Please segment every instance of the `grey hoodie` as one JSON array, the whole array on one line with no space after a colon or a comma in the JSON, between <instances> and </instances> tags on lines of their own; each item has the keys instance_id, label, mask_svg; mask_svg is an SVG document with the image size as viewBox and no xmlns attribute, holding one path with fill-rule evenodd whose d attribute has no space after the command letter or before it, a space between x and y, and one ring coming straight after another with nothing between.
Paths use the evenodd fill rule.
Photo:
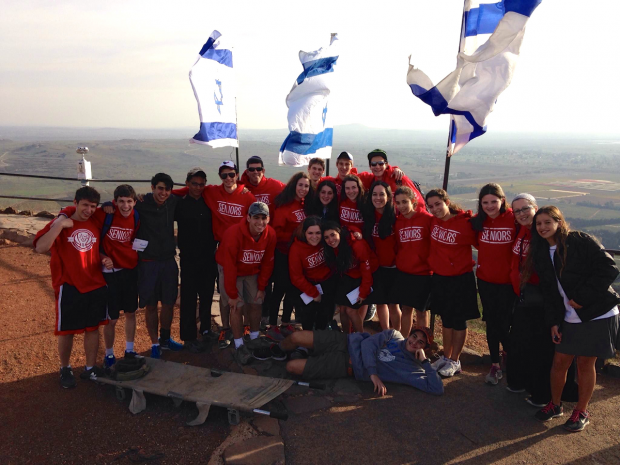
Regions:
<instances>
[{"instance_id":1,"label":"grey hoodie","mask_svg":"<svg viewBox=\"0 0 620 465\"><path fill-rule=\"evenodd\" d=\"M414 354L407 351L405 346L406 341L398 331L391 329L372 335L366 333L353 333L348 336L348 348L356 380L369 381L371 375L375 374L383 381L410 385L425 392L437 395L443 394L444 390L442 381L437 373L431 366L429 362L422 363L416 359Z\"/></svg>"}]
</instances>

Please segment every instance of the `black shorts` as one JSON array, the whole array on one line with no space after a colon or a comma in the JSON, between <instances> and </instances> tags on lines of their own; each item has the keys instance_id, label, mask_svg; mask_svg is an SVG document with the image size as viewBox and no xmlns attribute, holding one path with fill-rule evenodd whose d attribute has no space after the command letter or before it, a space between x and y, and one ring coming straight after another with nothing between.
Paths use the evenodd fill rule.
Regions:
<instances>
[{"instance_id":1,"label":"black shorts","mask_svg":"<svg viewBox=\"0 0 620 465\"><path fill-rule=\"evenodd\" d=\"M347 275L343 275L338 281L335 296L335 304L357 309L364 305L367 305L367 302L372 295L372 293L367 297L365 301L359 304L353 305L346 295L361 285L363 279L359 278L353 278Z\"/></svg>"},{"instance_id":2,"label":"black shorts","mask_svg":"<svg viewBox=\"0 0 620 465\"><path fill-rule=\"evenodd\" d=\"M124 269L111 273L103 273L104 278L108 286L108 315L111 320L115 320L119 318L121 309L125 313L134 313L138 307L138 272L137 267L133 269Z\"/></svg>"},{"instance_id":3,"label":"black shorts","mask_svg":"<svg viewBox=\"0 0 620 465\"><path fill-rule=\"evenodd\" d=\"M100 325L107 324L107 287L105 286L86 293L80 293L77 288L65 282L60 288L56 297L56 320L55 335L79 334L85 331L96 331Z\"/></svg>"},{"instance_id":4,"label":"black shorts","mask_svg":"<svg viewBox=\"0 0 620 465\"><path fill-rule=\"evenodd\" d=\"M380 267L373 273L373 283L372 285L373 291L369 296L367 303L380 304L398 304L393 293L397 270L396 268Z\"/></svg>"},{"instance_id":5,"label":"black shorts","mask_svg":"<svg viewBox=\"0 0 620 465\"><path fill-rule=\"evenodd\" d=\"M159 261L140 261L138 267L138 275L139 305L141 309L147 306L156 306L159 301L165 305L174 305L176 301L178 293L178 268L175 258Z\"/></svg>"},{"instance_id":6,"label":"black shorts","mask_svg":"<svg viewBox=\"0 0 620 465\"><path fill-rule=\"evenodd\" d=\"M473 271L456 276L443 276L434 274L431 279L431 309L434 313L452 320L471 320L480 318L480 313L478 307L476 285Z\"/></svg>"},{"instance_id":7,"label":"black shorts","mask_svg":"<svg viewBox=\"0 0 620 465\"><path fill-rule=\"evenodd\" d=\"M424 311L431 291L431 275L416 275L410 274L397 270L395 282L393 289L394 300L396 300L398 304L414 308L419 311Z\"/></svg>"},{"instance_id":8,"label":"black shorts","mask_svg":"<svg viewBox=\"0 0 620 465\"><path fill-rule=\"evenodd\" d=\"M306 379L324 379L341 378L347 376L349 363L348 338L346 334L336 331L324 330L322 331L313 331L313 354L307 359L302 376Z\"/></svg>"}]
</instances>

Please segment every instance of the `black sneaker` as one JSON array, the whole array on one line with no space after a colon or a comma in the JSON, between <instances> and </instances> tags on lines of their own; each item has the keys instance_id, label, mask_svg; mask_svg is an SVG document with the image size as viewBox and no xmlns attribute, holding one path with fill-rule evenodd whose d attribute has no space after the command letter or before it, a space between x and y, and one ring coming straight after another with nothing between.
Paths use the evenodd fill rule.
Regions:
<instances>
[{"instance_id":1,"label":"black sneaker","mask_svg":"<svg viewBox=\"0 0 620 465\"><path fill-rule=\"evenodd\" d=\"M268 360L272 358L272 353L270 345L269 347L261 347L256 349L252 351L252 355L255 359L260 360Z\"/></svg>"},{"instance_id":2,"label":"black sneaker","mask_svg":"<svg viewBox=\"0 0 620 465\"><path fill-rule=\"evenodd\" d=\"M200 353L204 352L206 348L205 347L202 343L203 342L196 340L198 339L195 339L191 341L185 341L183 346L185 350L187 350L191 352L192 353Z\"/></svg>"},{"instance_id":3,"label":"black sneaker","mask_svg":"<svg viewBox=\"0 0 620 465\"><path fill-rule=\"evenodd\" d=\"M564 429L570 432L578 432L582 431L589 422L589 412L586 410L582 410L574 409L571 416L564 425Z\"/></svg>"},{"instance_id":4,"label":"black sneaker","mask_svg":"<svg viewBox=\"0 0 620 465\"><path fill-rule=\"evenodd\" d=\"M67 389L76 387L76 380L70 366L60 368L60 383L61 387Z\"/></svg>"},{"instance_id":5,"label":"black sneaker","mask_svg":"<svg viewBox=\"0 0 620 465\"><path fill-rule=\"evenodd\" d=\"M271 351L271 356L274 360L283 361L287 359L287 353L282 350L279 346L280 345L274 343L269 347Z\"/></svg>"},{"instance_id":6,"label":"black sneaker","mask_svg":"<svg viewBox=\"0 0 620 465\"><path fill-rule=\"evenodd\" d=\"M535 414L535 418L541 422L545 422L558 417L563 416L563 410L562 403L558 406L554 404L551 400L545 407L540 410Z\"/></svg>"},{"instance_id":7,"label":"black sneaker","mask_svg":"<svg viewBox=\"0 0 620 465\"><path fill-rule=\"evenodd\" d=\"M102 369L97 366L93 366L90 370L86 370L86 368L80 375L80 379L87 380L91 380L96 381L98 377L105 377L105 373Z\"/></svg>"}]
</instances>

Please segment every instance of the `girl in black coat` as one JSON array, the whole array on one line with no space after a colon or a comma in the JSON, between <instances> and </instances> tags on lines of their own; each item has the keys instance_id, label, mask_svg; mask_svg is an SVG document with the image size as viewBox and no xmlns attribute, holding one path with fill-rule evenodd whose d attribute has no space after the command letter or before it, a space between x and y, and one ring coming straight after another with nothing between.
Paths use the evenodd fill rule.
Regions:
<instances>
[{"instance_id":1,"label":"girl in black coat","mask_svg":"<svg viewBox=\"0 0 620 465\"><path fill-rule=\"evenodd\" d=\"M528 270L534 268L540 279L540 289L543 295L546 321L551 328L551 337L556 346L551 375L551 402L536 414L537 420L546 421L564 415L560 397L566 380L566 372L577 356L579 400L570 418L564 425L565 429L574 432L583 430L589 422L588 404L593 392L596 380L595 364L597 357L609 358L615 355L615 342L618 329L618 306L620 298L611 286L619 272L613 259L604 251L596 240L587 234L577 231L570 231L559 209L553 205L538 209L533 221L536 227L532 229L532 240L526 266Z\"/></svg>"}]
</instances>

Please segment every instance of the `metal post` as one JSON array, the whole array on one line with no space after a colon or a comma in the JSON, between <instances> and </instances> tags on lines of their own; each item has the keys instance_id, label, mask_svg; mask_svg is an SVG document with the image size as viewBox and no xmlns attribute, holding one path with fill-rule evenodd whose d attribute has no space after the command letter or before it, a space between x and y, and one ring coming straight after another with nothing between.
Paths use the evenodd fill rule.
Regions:
<instances>
[{"instance_id":1,"label":"metal post","mask_svg":"<svg viewBox=\"0 0 620 465\"><path fill-rule=\"evenodd\" d=\"M326 159L326 176L329 176L330 160L331 159Z\"/></svg>"}]
</instances>

